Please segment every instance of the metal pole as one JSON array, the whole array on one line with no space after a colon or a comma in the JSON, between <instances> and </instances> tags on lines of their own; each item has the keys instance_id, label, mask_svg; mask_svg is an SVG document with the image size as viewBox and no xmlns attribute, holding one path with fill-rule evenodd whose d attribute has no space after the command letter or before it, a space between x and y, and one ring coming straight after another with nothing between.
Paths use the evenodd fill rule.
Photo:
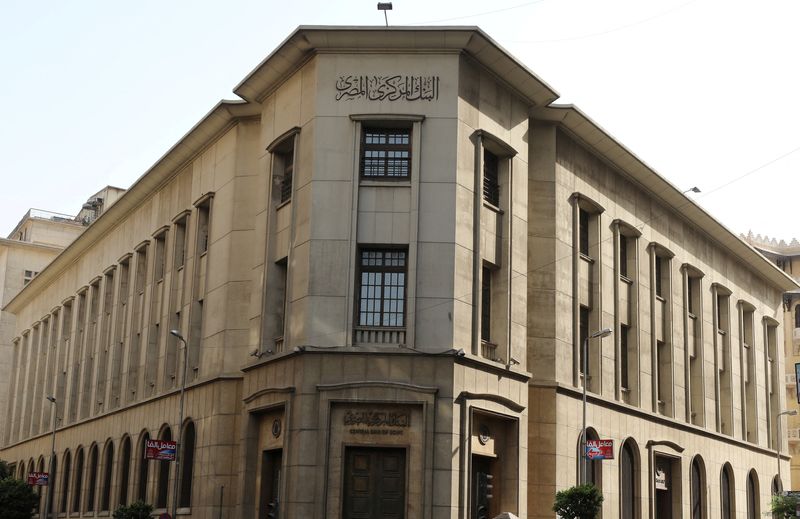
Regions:
<instances>
[{"instance_id":1,"label":"metal pole","mask_svg":"<svg viewBox=\"0 0 800 519\"><path fill-rule=\"evenodd\" d=\"M180 463L181 441L181 431L183 418L186 375L188 360L188 343L180 334L170 332L184 344L183 369L180 395L179 414L177 429L175 467L174 490L174 494L172 512L172 518L175 519L177 514L177 506L179 497Z\"/></svg>"},{"instance_id":2,"label":"metal pole","mask_svg":"<svg viewBox=\"0 0 800 519\"><path fill-rule=\"evenodd\" d=\"M586 440L586 419L587 397L588 371L587 373L588 359L588 335L583 342L583 374L582 409L582 425L580 446L581 466L581 484L586 484L587 468L587 463L585 450Z\"/></svg>"},{"instance_id":3,"label":"metal pole","mask_svg":"<svg viewBox=\"0 0 800 519\"><path fill-rule=\"evenodd\" d=\"M53 461L55 458L55 441L57 422L55 399L54 397L47 397L47 400L51 402L53 411L52 412L52 417L53 423L51 437L51 453L49 462L48 477L48 486L44 514L40 514L40 516L45 517L52 516L50 512L51 508L52 495L54 491L52 468L53 470Z\"/></svg>"}]
</instances>

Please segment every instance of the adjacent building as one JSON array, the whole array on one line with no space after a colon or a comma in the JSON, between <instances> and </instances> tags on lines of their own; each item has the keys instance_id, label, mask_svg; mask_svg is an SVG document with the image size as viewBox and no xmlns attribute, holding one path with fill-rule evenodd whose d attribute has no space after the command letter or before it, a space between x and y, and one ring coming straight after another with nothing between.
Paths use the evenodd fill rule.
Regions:
<instances>
[{"instance_id":1,"label":"adjacent building","mask_svg":"<svg viewBox=\"0 0 800 519\"><path fill-rule=\"evenodd\" d=\"M800 396L797 385L797 365L800 361L800 290L791 290L784 295L784 353L786 360L785 378L786 406L782 411L800 411ZM795 280L800 280L800 243L795 238L789 243L750 232L744 239ZM791 456L791 489L800 489L800 415L787 415L788 423L784 434L788 437L788 452Z\"/></svg>"},{"instance_id":2,"label":"adjacent building","mask_svg":"<svg viewBox=\"0 0 800 519\"><path fill-rule=\"evenodd\" d=\"M757 517L765 512L771 492L783 486L777 472L789 467L775 411L785 408L782 293L799 288L795 281L711 217L573 106L556 105L557 93L478 28L471 27L299 27L234 89L241 100L220 102L4 308L17 316L7 426L0 457L13 462L19 475L48 465L51 429L56 428L52 513L93 518L140 497L165 512L177 499L178 514L198 518L483 518L509 511L523 518L552 517L553 494L579 480L582 388L588 388L588 438L615 440L616 459L590 462L586 477L604 490L603 517ZM145 460L147 441L179 440L180 464ZM184 372L186 385L184 421L177 423ZM590 338L605 327L613 332L603 340Z\"/></svg>"}]
</instances>

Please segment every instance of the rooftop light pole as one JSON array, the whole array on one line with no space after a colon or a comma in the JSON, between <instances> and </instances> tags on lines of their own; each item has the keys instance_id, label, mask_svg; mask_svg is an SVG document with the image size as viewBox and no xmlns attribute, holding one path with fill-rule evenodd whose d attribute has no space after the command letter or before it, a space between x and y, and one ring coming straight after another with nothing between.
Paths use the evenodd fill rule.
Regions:
<instances>
[{"instance_id":1,"label":"rooftop light pole","mask_svg":"<svg viewBox=\"0 0 800 519\"><path fill-rule=\"evenodd\" d=\"M581 484L585 484L587 480L587 470L588 460L586 456L586 420L587 398L588 372L588 344L590 339L598 338L601 339L612 334L612 330L608 327L587 336L584 340L582 345L583 357L583 379L582 410L582 425L580 446L581 466Z\"/></svg>"},{"instance_id":2,"label":"rooftop light pole","mask_svg":"<svg viewBox=\"0 0 800 519\"><path fill-rule=\"evenodd\" d=\"M384 12L385 20L386 27L388 27L388 20L387 11L393 9L393 6L391 2L379 2L377 5L377 9Z\"/></svg>"},{"instance_id":3,"label":"rooftop light pole","mask_svg":"<svg viewBox=\"0 0 800 519\"><path fill-rule=\"evenodd\" d=\"M184 409L185 386L188 361L188 343L178 329L172 329L169 333L183 343L184 347L183 364L180 395L179 414L177 429L177 437L175 459L175 466L174 493L172 511L171 515L173 519L177 517L177 508L179 496L180 465L181 433Z\"/></svg>"},{"instance_id":4,"label":"rooftop light pole","mask_svg":"<svg viewBox=\"0 0 800 519\"><path fill-rule=\"evenodd\" d=\"M798 412L795 408L791 410L785 410L781 412L777 413L776 418L777 423L776 454L777 468L778 480L781 481L782 486L781 476L780 457L780 453L782 444L781 429L781 416L785 415L788 416L794 416L798 414Z\"/></svg>"},{"instance_id":5,"label":"rooftop light pole","mask_svg":"<svg viewBox=\"0 0 800 519\"><path fill-rule=\"evenodd\" d=\"M53 464L55 457L55 439L57 423L57 418L56 413L57 409L55 397L49 395L45 397L52 405L52 417L51 450L48 473L48 484L47 495L43 517L47 517L50 516L51 505L54 489L52 473L53 469Z\"/></svg>"},{"instance_id":6,"label":"rooftop light pole","mask_svg":"<svg viewBox=\"0 0 800 519\"><path fill-rule=\"evenodd\" d=\"M696 193L694 194L701 193L701 190L696 186L691 187L691 188L684 191L683 190L683 194L692 193Z\"/></svg>"}]
</instances>

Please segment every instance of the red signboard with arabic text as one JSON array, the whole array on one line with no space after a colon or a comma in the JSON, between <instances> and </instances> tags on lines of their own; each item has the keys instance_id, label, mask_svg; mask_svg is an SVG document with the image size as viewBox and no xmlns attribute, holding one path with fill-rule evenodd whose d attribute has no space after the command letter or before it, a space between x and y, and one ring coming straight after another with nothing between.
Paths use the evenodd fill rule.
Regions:
<instances>
[{"instance_id":1,"label":"red signboard with arabic text","mask_svg":"<svg viewBox=\"0 0 800 519\"><path fill-rule=\"evenodd\" d=\"M146 441L145 459L159 460L164 461L174 461L176 456L177 443L173 441L151 440Z\"/></svg>"},{"instance_id":2,"label":"red signboard with arabic text","mask_svg":"<svg viewBox=\"0 0 800 519\"><path fill-rule=\"evenodd\" d=\"M600 439L596 440L587 440L585 448L586 450L586 457L591 460L595 460L614 459L614 440L608 439Z\"/></svg>"},{"instance_id":3,"label":"red signboard with arabic text","mask_svg":"<svg viewBox=\"0 0 800 519\"><path fill-rule=\"evenodd\" d=\"M49 473L45 472L30 472L27 476L27 484L34 486L47 486L49 479Z\"/></svg>"}]
</instances>

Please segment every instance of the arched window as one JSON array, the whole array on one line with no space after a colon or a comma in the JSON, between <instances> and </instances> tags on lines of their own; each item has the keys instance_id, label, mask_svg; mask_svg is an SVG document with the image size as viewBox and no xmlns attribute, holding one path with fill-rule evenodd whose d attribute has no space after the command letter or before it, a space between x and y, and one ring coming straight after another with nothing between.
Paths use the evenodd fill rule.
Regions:
<instances>
[{"instance_id":1,"label":"arched window","mask_svg":"<svg viewBox=\"0 0 800 519\"><path fill-rule=\"evenodd\" d=\"M602 461L597 461L587 460L581 444L581 438L579 433L578 442L578 463L577 480L581 482L583 475L583 463L586 462L586 483L590 483L602 490ZM586 433L586 440L598 440L599 436L595 429L587 426Z\"/></svg>"},{"instance_id":2,"label":"arched window","mask_svg":"<svg viewBox=\"0 0 800 519\"><path fill-rule=\"evenodd\" d=\"M638 447L633 439L628 439L624 443L620 452L620 515L621 519L638 519L640 515L639 511L637 490L639 473L638 464Z\"/></svg>"},{"instance_id":3,"label":"arched window","mask_svg":"<svg viewBox=\"0 0 800 519\"><path fill-rule=\"evenodd\" d=\"M171 462L167 461L161 461L159 462L157 491L156 508L166 508L169 491L169 475ZM159 439L163 441L172 441L171 429L166 425L162 430Z\"/></svg>"},{"instance_id":4,"label":"arched window","mask_svg":"<svg viewBox=\"0 0 800 519\"><path fill-rule=\"evenodd\" d=\"M65 453L64 458L63 479L60 497L61 497L59 512L63 513L67 513L68 495L69 485L71 470L71 454L68 449Z\"/></svg>"},{"instance_id":5,"label":"arched window","mask_svg":"<svg viewBox=\"0 0 800 519\"><path fill-rule=\"evenodd\" d=\"M128 492L130 471L131 459L131 442L130 437L125 436L122 441L120 453L119 495L119 499L118 501L120 505L126 505L128 500Z\"/></svg>"},{"instance_id":6,"label":"arched window","mask_svg":"<svg viewBox=\"0 0 800 519\"><path fill-rule=\"evenodd\" d=\"M49 485L47 490L50 494L49 503L49 508L47 511L51 516L55 506L54 502L55 500L55 489L57 488L56 484L57 462L57 457L53 456L50 463L49 481L48 482Z\"/></svg>"},{"instance_id":7,"label":"arched window","mask_svg":"<svg viewBox=\"0 0 800 519\"><path fill-rule=\"evenodd\" d=\"M82 448L79 448L76 453L76 460L74 474L73 478L74 480L72 505L70 511L73 512L79 512L80 510L81 495L83 490L82 481L83 483L84 459L84 453Z\"/></svg>"},{"instance_id":8,"label":"arched window","mask_svg":"<svg viewBox=\"0 0 800 519\"><path fill-rule=\"evenodd\" d=\"M748 474L747 483L747 519L756 519L760 516L759 503L759 487L757 474L753 468Z\"/></svg>"},{"instance_id":9,"label":"arched window","mask_svg":"<svg viewBox=\"0 0 800 519\"><path fill-rule=\"evenodd\" d=\"M39 504L37 506L37 510L42 510L45 506L43 502L42 504L43 489L41 486L37 486L36 491L40 498ZM37 464L37 472L44 472L44 459L41 455Z\"/></svg>"},{"instance_id":10,"label":"arched window","mask_svg":"<svg viewBox=\"0 0 800 519\"><path fill-rule=\"evenodd\" d=\"M730 464L726 463L723 467L720 478L721 510L722 512L721 519L731 519L735 516L734 480Z\"/></svg>"},{"instance_id":11,"label":"arched window","mask_svg":"<svg viewBox=\"0 0 800 519\"><path fill-rule=\"evenodd\" d=\"M193 476L194 455L196 440L196 435L194 423L188 420L184 427L182 445L182 453L180 461L180 483L179 506L183 508L187 508L191 507L192 488Z\"/></svg>"},{"instance_id":12,"label":"arched window","mask_svg":"<svg viewBox=\"0 0 800 519\"><path fill-rule=\"evenodd\" d=\"M773 495L780 494L783 490L782 482L779 476L777 475L773 477L771 489Z\"/></svg>"},{"instance_id":13,"label":"arched window","mask_svg":"<svg viewBox=\"0 0 800 519\"><path fill-rule=\"evenodd\" d=\"M704 519L706 515L705 510L705 469L701 456L696 456L692 461L690 479L691 477L691 519Z\"/></svg>"},{"instance_id":14,"label":"arched window","mask_svg":"<svg viewBox=\"0 0 800 519\"><path fill-rule=\"evenodd\" d=\"M95 510L96 497L98 464L98 448L96 444L90 448L89 454L88 477L87 500L85 507L87 511L92 512Z\"/></svg>"},{"instance_id":15,"label":"arched window","mask_svg":"<svg viewBox=\"0 0 800 519\"><path fill-rule=\"evenodd\" d=\"M795 328L800 328L800 304L795 305Z\"/></svg>"},{"instance_id":16,"label":"arched window","mask_svg":"<svg viewBox=\"0 0 800 519\"><path fill-rule=\"evenodd\" d=\"M112 482L114 451L114 446L112 441L108 440L106 445L104 457L102 483L102 487L100 499L100 511L108 511L110 507L111 484Z\"/></svg>"},{"instance_id":17,"label":"arched window","mask_svg":"<svg viewBox=\"0 0 800 519\"><path fill-rule=\"evenodd\" d=\"M137 491L136 495L139 500L147 501L147 486L148 476L149 460L145 459L146 447L146 443L150 438L149 433L145 432L141 435L141 439L138 456L139 462L139 467L137 483Z\"/></svg>"}]
</instances>

